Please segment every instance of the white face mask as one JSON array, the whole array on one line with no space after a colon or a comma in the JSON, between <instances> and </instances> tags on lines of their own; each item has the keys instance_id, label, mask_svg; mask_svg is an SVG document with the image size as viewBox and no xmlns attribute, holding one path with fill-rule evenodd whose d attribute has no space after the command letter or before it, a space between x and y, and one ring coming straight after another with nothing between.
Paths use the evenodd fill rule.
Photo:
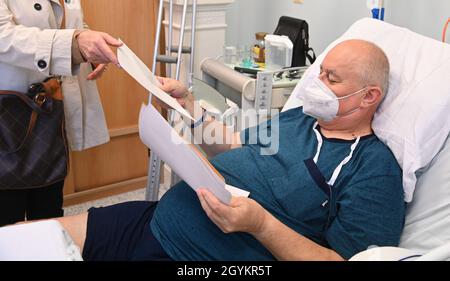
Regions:
<instances>
[{"instance_id":1,"label":"white face mask","mask_svg":"<svg viewBox=\"0 0 450 281\"><path fill-rule=\"evenodd\" d=\"M367 87L362 88L362 89L348 95L341 97L337 97L334 92L325 85L320 79L321 78L315 77L310 86L307 87L303 95L304 102L303 103L303 112L308 115L321 120L328 122L338 117L339 104L339 100L345 99L360 93L364 91ZM340 116L346 116L357 111L361 108L359 106L355 109Z\"/></svg>"}]
</instances>

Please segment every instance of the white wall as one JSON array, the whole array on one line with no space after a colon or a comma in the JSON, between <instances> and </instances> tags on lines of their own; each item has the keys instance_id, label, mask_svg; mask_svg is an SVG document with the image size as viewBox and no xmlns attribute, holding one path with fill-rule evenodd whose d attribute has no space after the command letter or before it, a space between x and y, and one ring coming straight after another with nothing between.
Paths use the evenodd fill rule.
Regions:
<instances>
[{"instance_id":1,"label":"white wall","mask_svg":"<svg viewBox=\"0 0 450 281\"><path fill-rule=\"evenodd\" d=\"M366 0L305 0L303 5L295 4L290 0L237 0L229 8L227 19L228 27L226 42L232 45L254 43L254 32L261 31L273 32L280 16L285 15L303 19L307 21L310 27L310 44L318 54L324 50L326 46L342 34L352 23L361 18L371 16L366 4ZM408 28L429 37L441 40L443 26L450 15L450 0L385 0L386 6L385 20L390 23Z\"/></svg>"},{"instance_id":2,"label":"white wall","mask_svg":"<svg viewBox=\"0 0 450 281\"><path fill-rule=\"evenodd\" d=\"M450 16L450 0L385 0L387 11L387 21L394 24L406 27L416 32L441 41L442 39L442 31L445 23ZM450 36L450 31L447 35L447 42L450 42L448 39Z\"/></svg>"},{"instance_id":3,"label":"white wall","mask_svg":"<svg viewBox=\"0 0 450 281\"><path fill-rule=\"evenodd\" d=\"M276 26L272 22L265 19L269 13L268 9L270 5L274 0L235 0L235 2L229 5L229 8L227 12L227 22L228 28L226 36L226 42L230 45L246 45L253 44L256 32L261 31L273 32ZM269 27L273 25L275 26L269 29Z\"/></svg>"}]
</instances>

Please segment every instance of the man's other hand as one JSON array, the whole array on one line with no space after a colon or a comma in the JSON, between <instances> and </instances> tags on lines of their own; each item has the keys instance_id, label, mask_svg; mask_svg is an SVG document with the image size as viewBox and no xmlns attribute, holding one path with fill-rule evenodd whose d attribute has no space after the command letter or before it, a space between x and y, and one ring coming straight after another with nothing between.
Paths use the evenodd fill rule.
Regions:
<instances>
[{"instance_id":1,"label":"man's other hand","mask_svg":"<svg viewBox=\"0 0 450 281\"><path fill-rule=\"evenodd\" d=\"M268 213L262 206L252 199L241 197L233 197L229 206L226 205L221 202L210 192L200 188L197 192L201 205L209 218L225 233L242 232L246 232L251 234L255 234L263 231L264 224Z\"/></svg>"}]
</instances>

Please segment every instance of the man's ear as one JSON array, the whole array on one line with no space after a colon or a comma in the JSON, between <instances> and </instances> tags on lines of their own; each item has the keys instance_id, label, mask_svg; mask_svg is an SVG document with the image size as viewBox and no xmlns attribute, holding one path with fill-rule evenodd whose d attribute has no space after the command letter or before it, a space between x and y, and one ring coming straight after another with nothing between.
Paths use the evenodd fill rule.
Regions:
<instances>
[{"instance_id":1,"label":"man's ear","mask_svg":"<svg viewBox=\"0 0 450 281\"><path fill-rule=\"evenodd\" d=\"M374 86L372 86L368 88L367 92L362 101L362 106L365 107L370 107L381 102L383 97L383 93L380 87Z\"/></svg>"}]
</instances>

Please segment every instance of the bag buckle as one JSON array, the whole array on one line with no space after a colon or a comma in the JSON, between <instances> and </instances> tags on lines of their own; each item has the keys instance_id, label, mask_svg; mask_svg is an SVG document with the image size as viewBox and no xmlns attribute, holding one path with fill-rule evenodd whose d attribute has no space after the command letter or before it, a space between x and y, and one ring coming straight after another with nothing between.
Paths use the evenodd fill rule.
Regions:
<instances>
[{"instance_id":1,"label":"bag buckle","mask_svg":"<svg viewBox=\"0 0 450 281\"><path fill-rule=\"evenodd\" d=\"M34 83L29 86L28 93L34 96L35 96L41 93L45 93L45 90L42 83Z\"/></svg>"},{"instance_id":2,"label":"bag buckle","mask_svg":"<svg viewBox=\"0 0 450 281\"><path fill-rule=\"evenodd\" d=\"M46 94L41 92L41 93L35 95L34 98L34 102L40 106L46 102Z\"/></svg>"},{"instance_id":3,"label":"bag buckle","mask_svg":"<svg viewBox=\"0 0 450 281\"><path fill-rule=\"evenodd\" d=\"M39 106L42 106L46 101L46 94L45 89L42 83L35 83L31 85L30 84L28 92L32 98L35 103Z\"/></svg>"}]
</instances>

